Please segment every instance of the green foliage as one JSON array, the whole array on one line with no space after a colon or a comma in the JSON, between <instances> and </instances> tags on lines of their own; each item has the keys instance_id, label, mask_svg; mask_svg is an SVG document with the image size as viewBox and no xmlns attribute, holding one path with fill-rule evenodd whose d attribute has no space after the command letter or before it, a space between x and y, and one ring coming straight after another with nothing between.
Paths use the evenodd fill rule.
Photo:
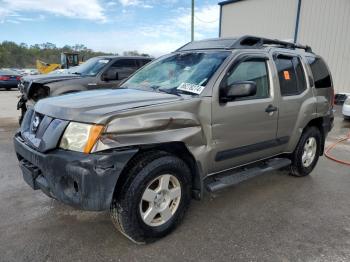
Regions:
<instances>
[{"instance_id":1,"label":"green foliage","mask_svg":"<svg viewBox=\"0 0 350 262\"><path fill-rule=\"evenodd\" d=\"M56 47L56 45L48 42L41 44L37 44L29 46L25 43L17 44L13 42L7 41L3 41L0 45L0 68L4 67L5 68L13 67L16 68L35 68L37 59L41 60L47 63L60 63L60 56L61 52L79 52L80 56L80 60L84 61L92 57L102 55L118 55L116 54L111 54L100 52L96 52L80 44L77 44L73 46L66 45L61 48Z\"/></svg>"},{"instance_id":2,"label":"green foliage","mask_svg":"<svg viewBox=\"0 0 350 262\"><path fill-rule=\"evenodd\" d=\"M149 55L144 53L141 53L141 55L138 51L134 50L132 51L125 51L123 52L123 56L142 56L149 57Z\"/></svg>"}]
</instances>

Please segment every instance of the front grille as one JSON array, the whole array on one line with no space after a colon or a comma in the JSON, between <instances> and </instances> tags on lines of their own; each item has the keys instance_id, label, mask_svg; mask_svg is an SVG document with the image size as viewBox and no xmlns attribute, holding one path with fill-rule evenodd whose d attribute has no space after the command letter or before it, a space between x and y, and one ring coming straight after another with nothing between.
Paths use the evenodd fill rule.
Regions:
<instances>
[{"instance_id":1,"label":"front grille","mask_svg":"<svg viewBox=\"0 0 350 262\"><path fill-rule=\"evenodd\" d=\"M31 120L29 131L31 134L35 135L36 138L41 138L46 129L50 122L51 122L52 118L47 119L45 116L36 112L34 112L34 113ZM43 120L45 119L46 121ZM50 121L47 121L48 120Z\"/></svg>"},{"instance_id":2,"label":"front grille","mask_svg":"<svg viewBox=\"0 0 350 262\"><path fill-rule=\"evenodd\" d=\"M23 119L21 127L21 136L22 138L28 146L38 151L43 152L56 148L59 142L59 140L69 122L64 120L56 119L36 112L32 109L28 109Z\"/></svg>"}]
</instances>

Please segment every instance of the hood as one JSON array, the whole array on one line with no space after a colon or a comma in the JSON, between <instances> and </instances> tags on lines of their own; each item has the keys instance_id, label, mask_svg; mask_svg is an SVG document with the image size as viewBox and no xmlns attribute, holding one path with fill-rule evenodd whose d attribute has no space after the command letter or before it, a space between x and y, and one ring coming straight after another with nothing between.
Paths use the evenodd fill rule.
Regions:
<instances>
[{"instance_id":1,"label":"hood","mask_svg":"<svg viewBox=\"0 0 350 262\"><path fill-rule=\"evenodd\" d=\"M23 78L23 81L30 82L34 82L42 84L46 84L48 83L62 81L72 79L82 78L83 77L78 75L72 74L48 74L44 75L40 75L28 76Z\"/></svg>"},{"instance_id":2,"label":"hood","mask_svg":"<svg viewBox=\"0 0 350 262\"><path fill-rule=\"evenodd\" d=\"M53 83L58 83L62 85L65 83L60 82L67 81L73 80L85 78L83 77L78 75L70 74L47 74L45 75L41 75L29 76L22 78L19 88L21 93L28 97L29 93L33 91L30 90L37 88L39 86L48 84Z\"/></svg>"},{"instance_id":3,"label":"hood","mask_svg":"<svg viewBox=\"0 0 350 262\"><path fill-rule=\"evenodd\" d=\"M182 100L185 98L170 94L132 89L116 89L112 90L97 90L65 95L43 99L38 102L35 106L35 111L41 114L61 119L89 123L105 123L111 115L112 116L118 112L132 109L166 103Z\"/></svg>"}]
</instances>

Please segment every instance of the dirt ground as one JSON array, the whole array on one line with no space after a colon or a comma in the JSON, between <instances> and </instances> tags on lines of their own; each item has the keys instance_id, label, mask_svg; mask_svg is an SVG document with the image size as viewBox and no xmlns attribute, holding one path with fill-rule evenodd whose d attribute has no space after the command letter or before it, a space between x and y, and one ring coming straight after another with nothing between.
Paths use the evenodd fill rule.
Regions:
<instances>
[{"instance_id":1,"label":"dirt ground","mask_svg":"<svg viewBox=\"0 0 350 262\"><path fill-rule=\"evenodd\" d=\"M320 158L318 165L310 176L302 178L289 177L286 171L273 172L242 183L215 195L208 196L202 201L193 201L182 225L169 236L155 243L148 245L135 245L114 229L107 212L103 213L79 211L49 198L39 191L33 191L23 180L13 148L12 141L13 134L18 127L17 123L16 98L18 91L0 91L0 261L229 261L350 261L350 167L333 162L324 157ZM350 122L344 122L338 112L334 127L327 141L327 145L350 131ZM350 140L347 144L341 145L334 151L335 156L350 160Z\"/></svg>"}]
</instances>

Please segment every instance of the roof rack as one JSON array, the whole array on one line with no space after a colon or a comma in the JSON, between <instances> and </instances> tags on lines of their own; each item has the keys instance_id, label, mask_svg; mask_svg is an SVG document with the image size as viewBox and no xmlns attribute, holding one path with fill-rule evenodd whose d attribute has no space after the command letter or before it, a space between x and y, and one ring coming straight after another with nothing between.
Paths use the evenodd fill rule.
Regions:
<instances>
[{"instance_id":1,"label":"roof rack","mask_svg":"<svg viewBox=\"0 0 350 262\"><path fill-rule=\"evenodd\" d=\"M268 45L272 45L277 46L282 48L295 49L303 49L307 52L312 52L311 47L297 44L290 42L277 40L247 35L237 38L219 38L190 42L186 44L175 51L185 51L203 49L256 49L261 48Z\"/></svg>"},{"instance_id":2,"label":"roof rack","mask_svg":"<svg viewBox=\"0 0 350 262\"><path fill-rule=\"evenodd\" d=\"M301 45L294 43L275 39L271 39L253 36L247 35L241 37L237 39L231 47L232 49L253 48L260 48L266 45L275 45L279 46L283 48L294 49L302 49L306 51L311 53L312 51L311 47L306 45Z\"/></svg>"}]
</instances>

